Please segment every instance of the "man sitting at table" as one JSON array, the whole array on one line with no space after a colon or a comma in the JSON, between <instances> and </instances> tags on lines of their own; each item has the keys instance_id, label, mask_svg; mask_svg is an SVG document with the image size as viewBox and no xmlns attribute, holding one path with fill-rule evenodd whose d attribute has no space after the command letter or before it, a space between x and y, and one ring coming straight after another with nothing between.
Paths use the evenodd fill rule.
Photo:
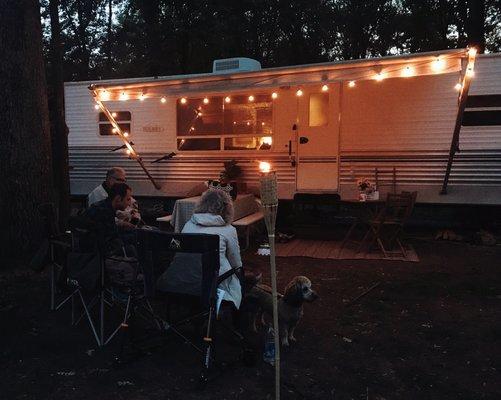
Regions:
<instances>
[{"instance_id":1,"label":"man sitting at table","mask_svg":"<svg viewBox=\"0 0 501 400\"><path fill-rule=\"evenodd\" d=\"M108 254L114 254L121 253L122 249L125 245L123 239L120 235L115 219L116 212L125 210L130 205L132 197L132 189L125 183L115 183L109 190L109 194L106 199L94 203L84 212L83 217L89 221L99 233L102 239L105 250Z\"/></svg>"},{"instance_id":2,"label":"man sitting at table","mask_svg":"<svg viewBox=\"0 0 501 400\"><path fill-rule=\"evenodd\" d=\"M215 189L210 189L203 194L191 218L184 226L181 233L193 233L216 234L220 236L220 275L234 268L240 268L242 264L237 234L235 227L231 225L234 213L232 200L227 192ZM194 296L199 289L201 281L201 260L198 255L177 253L170 266L158 280L157 287L159 291L179 293L186 293L183 289L187 287L192 288ZM218 287L224 291L223 300L232 302L238 310L243 295L239 278L234 274L223 281Z\"/></svg>"},{"instance_id":3,"label":"man sitting at table","mask_svg":"<svg viewBox=\"0 0 501 400\"><path fill-rule=\"evenodd\" d=\"M98 202L107 198L108 198L111 188L114 184L126 182L126 173L124 169L120 167L112 167L107 172L105 181L94 189L87 197L87 202L89 207ZM138 209L138 202L133 198L131 198L131 202L125 210L116 210L116 223L121 229L128 230L133 230L141 220L141 216Z\"/></svg>"}]
</instances>

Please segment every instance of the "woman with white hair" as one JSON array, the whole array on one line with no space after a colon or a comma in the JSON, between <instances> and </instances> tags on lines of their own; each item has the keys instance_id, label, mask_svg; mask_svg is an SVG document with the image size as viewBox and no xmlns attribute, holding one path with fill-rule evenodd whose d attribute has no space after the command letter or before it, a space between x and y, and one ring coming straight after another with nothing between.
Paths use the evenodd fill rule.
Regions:
<instances>
[{"instance_id":1,"label":"woman with white hair","mask_svg":"<svg viewBox=\"0 0 501 400\"><path fill-rule=\"evenodd\" d=\"M202 196L191 218L182 229L182 233L215 234L220 236L219 246L220 256L220 275L234 268L238 268L242 266L237 233L235 227L231 225L233 218L233 203L228 193L222 190L214 189L209 189ZM195 286L201 281L200 268L192 268L194 263L199 267L201 262L199 257L189 254L178 253L170 266L160 278L156 287L161 291L178 292L180 287ZM242 292L240 282L237 276L233 274L222 282L218 287L224 291L223 300L233 302L236 308L240 307Z\"/></svg>"}]
</instances>

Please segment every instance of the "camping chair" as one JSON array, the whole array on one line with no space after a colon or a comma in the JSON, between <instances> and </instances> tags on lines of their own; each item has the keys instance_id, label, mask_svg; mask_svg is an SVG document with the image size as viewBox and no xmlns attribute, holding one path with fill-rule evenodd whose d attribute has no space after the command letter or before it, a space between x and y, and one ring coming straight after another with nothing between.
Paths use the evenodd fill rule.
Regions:
<instances>
[{"instance_id":1,"label":"camping chair","mask_svg":"<svg viewBox=\"0 0 501 400\"><path fill-rule=\"evenodd\" d=\"M384 207L375 218L368 221L368 229L359 246L358 252L365 248L365 252L369 252L374 243L377 243L385 258L390 254L396 252L391 250L397 243L404 258L406 257L406 252L400 238L404 226L411 214L417 197L417 192L403 192L399 194L388 193Z\"/></svg>"},{"instance_id":2,"label":"camping chair","mask_svg":"<svg viewBox=\"0 0 501 400\"><path fill-rule=\"evenodd\" d=\"M219 276L220 261L219 256L219 236L206 234L180 234L156 231L138 230L138 248L139 260L144 272L145 293L149 297L156 296L156 279L162 271L160 267L163 263L167 264L166 272L171 268L172 279L176 279L176 284L163 293L168 309L177 302L183 305L196 303L197 307L190 310L190 314L179 320L173 322L168 311L166 320L161 321L165 332L172 332L197 351L203 354L203 368L200 378L202 383L206 383L213 360L213 332L218 307L221 297L218 298L218 285L227 278L240 272L235 268ZM185 336L179 329L183 325L196 322L205 321L203 345L200 346ZM180 264L179 260L186 256L199 258L199 263ZM234 331L239 339L243 340L243 336ZM177 270L176 263L183 267Z\"/></svg>"},{"instance_id":3,"label":"camping chair","mask_svg":"<svg viewBox=\"0 0 501 400\"><path fill-rule=\"evenodd\" d=\"M66 258L67 254L73 246L71 232L61 232L58 225L57 212L53 203L44 203L39 206L39 211L44 223L46 231L47 239L42 245L42 251L48 255L50 266L49 282L50 290L50 311L57 311L73 297L71 295L67 296L62 300L56 304L56 298L58 293L57 282L64 278L66 263Z\"/></svg>"}]
</instances>

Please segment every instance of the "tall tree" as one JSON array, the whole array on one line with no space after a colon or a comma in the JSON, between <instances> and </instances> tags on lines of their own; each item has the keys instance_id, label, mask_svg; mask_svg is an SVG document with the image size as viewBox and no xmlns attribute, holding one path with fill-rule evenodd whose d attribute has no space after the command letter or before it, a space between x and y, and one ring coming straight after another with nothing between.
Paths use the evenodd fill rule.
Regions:
<instances>
[{"instance_id":1,"label":"tall tree","mask_svg":"<svg viewBox=\"0 0 501 400\"><path fill-rule=\"evenodd\" d=\"M60 223L64 224L70 212L68 157L68 129L65 122L64 107L63 61L60 30L59 13L59 0L50 0L49 5L51 33L51 45L50 58L51 70L49 87L50 87L49 107L51 127L52 151L52 165L53 177L59 213L59 219Z\"/></svg>"},{"instance_id":2,"label":"tall tree","mask_svg":"<svg viewBox=\"0 0 501 400\"><path fill-rule=\"evenodd\" d=\"M2 131L0 138L0 222L0 253L21 252L35 247L44 234L44 227L38 212L38 204L51 200L52 195L50 134L44 64L42 56L42 40L40 10L38 0L0 0L0 60L0 85L1 89L0 104L0 124Z\"/></svg>"}]
</instances>

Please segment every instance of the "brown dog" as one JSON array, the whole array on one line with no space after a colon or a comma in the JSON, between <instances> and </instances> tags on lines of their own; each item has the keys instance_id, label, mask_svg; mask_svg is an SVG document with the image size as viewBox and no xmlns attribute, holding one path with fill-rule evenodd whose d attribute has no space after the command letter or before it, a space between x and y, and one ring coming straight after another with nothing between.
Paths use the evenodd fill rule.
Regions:
<instances>
[{"instance_id":1,"label":"brown dog","mask_svg":"<svg viewBox=\"0 0 501 400\"><path fill-rule=\"evenodd\" d=\"M295 276L286 287L284 295L279 295L278 306L280 341L283 346L289 346L289 340L295 342L294 331L303 314L303 302L312 302L319 297L316 292L311 289L312 283L306 276ZM273 312L271 288L264 285L257 285L248 292L245 299L247 303L247 310L252 314L251 319L253 330L257 331L256 323L260 322L265 325L264 315L272 317Z\"/></svg>"}]
</instances>

